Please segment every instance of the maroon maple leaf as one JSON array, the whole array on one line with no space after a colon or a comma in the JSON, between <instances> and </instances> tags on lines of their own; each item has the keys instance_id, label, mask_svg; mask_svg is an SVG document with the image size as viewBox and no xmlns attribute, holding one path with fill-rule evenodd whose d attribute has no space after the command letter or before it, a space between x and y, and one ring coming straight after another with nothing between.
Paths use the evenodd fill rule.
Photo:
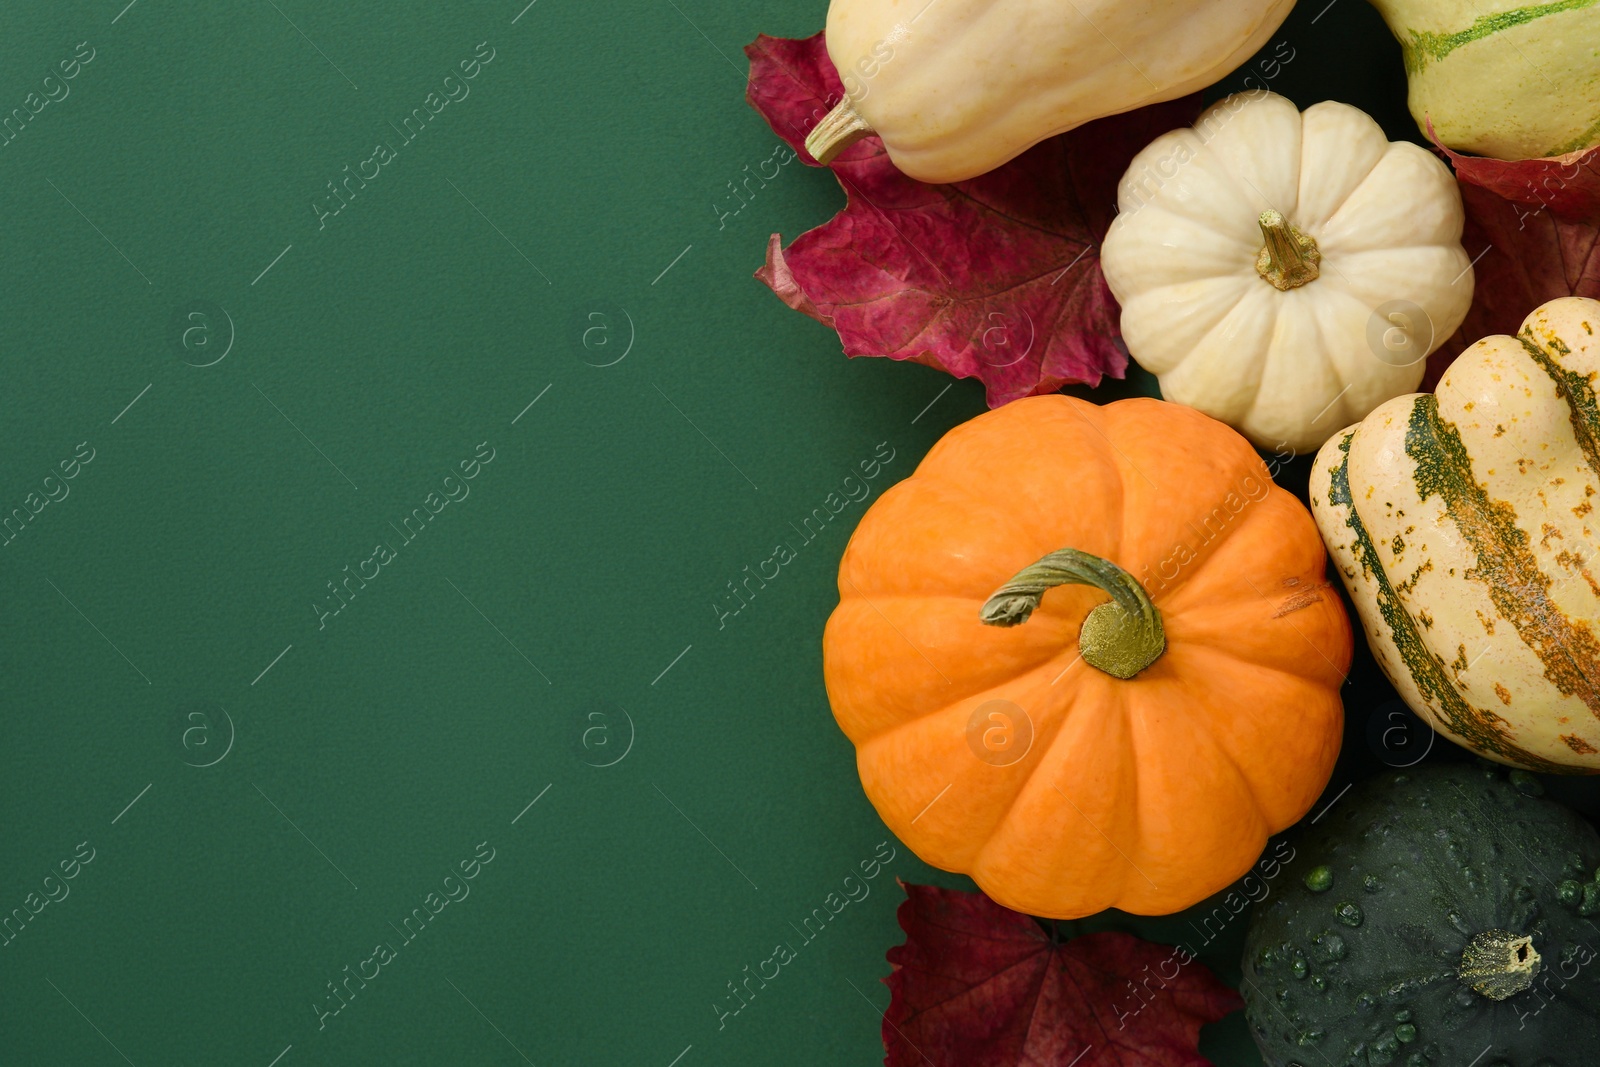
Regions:
<instances>
[{"instance_id":1,"label":"maroon maple leaf","mask_svg":"<svg viewBox=\"0 0 1600 1067\"><path fill-rule=\"evenodd\" d=\"M1430 120L1426 128L1437 149L1449 158L1460 180L1492 191L1507 199L1538 209L1547 209L1563 220L1600 225L1600 146L1559 156L1510 161L1466 155L1453 151L1438 140Z\"/></svg>"},{"instance_id":2,"label":"maroon maple leaf","mask_svg":"<svg viewBox=\"0 0 1600 1067\"><path fill-rule=\"evenodd\" d=\"M1430 356L1422 389L1433 390L1443 372L1465 348L1485 336L1517 333L1524 318L1543 302L1570 295L1600 298L1600 219L1588 223L1562 220L1552 212L1511 201L1464 179L1459 183L1467 216L1462 244L1475 261L1475 286L1472 304L1459 330Z\"/></svg>"},{"instance_id":3,"label":"maroon maple leaf","mask_svg":"<svg viewBox=\"0 0 1600 1067\"><path fill-rule=\"evenodd\" d=\"M1200 109L1197 95L1091 123L1041 144L992 172L964 182L933 186L908 179L892 165L878 138L866 138L842 152L830 166L847 194L847 206L827 224L802 234L786 249L774 234L758 277L788 305L837 330L847 355L911 360L984 382L991 407L1073 383L1098 384L1102 376L1123 377L1128 359L1118 326L1120 310L1100 271L1098 248L1115 212L1116 186L1133 155L1157 135L1192 122ZM843 95L820 33L803 41L762 36L744 50L752 63L746 99L809 165L818 165L802 145L813 126Z\"/></svg>"},{"instance_id":4,"label":"maroon maple leaf","mask_svg":"<svg viewBox=\"0 0 1600 1067\"><path fill-rule=\"evenodd\" d=\"M1242 1007L1242 1000L1185 949L1151 943L1121 932L1095 933L1060 942L1047 935L1035 920L1003 908L983 895L901 883L909 898L897 910L907 942L889 950L891 1003L882 1030L890 1067L1211 1067L1197 1051L1200 1028Z\"/></svg>"}]
</instances>

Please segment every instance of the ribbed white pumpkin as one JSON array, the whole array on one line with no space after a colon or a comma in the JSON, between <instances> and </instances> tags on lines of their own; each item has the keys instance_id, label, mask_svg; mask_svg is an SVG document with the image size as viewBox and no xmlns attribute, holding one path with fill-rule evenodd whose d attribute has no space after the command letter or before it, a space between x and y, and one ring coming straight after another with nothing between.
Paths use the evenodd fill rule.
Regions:
<instances>
[{"instance_id":1,"label":"ribbed white pumpkin","mask_svg":"<svg viewBox=\"0 0 1600 1067\"><path fill-rule=\"evenodd\" d=\"M1454 740L1490 759L1539 771L1600 773L1600 464L1600 300L1570 297L1547 302L1527 317L1517 337L1487 337L1463 352L1445 373L1435 393L1396 397L1327 442L1315 460L1309 498L1319 528L1359 612L1377 661L1413 711Z\"/></svg>"},{"instance_id":2,"label":"ribbed white pumpkin","mask_svg":"<svg viewBox=\"0 0 1600 1067\"><path fill-rule=\"evenodd\" d=\"M1427 354L1455 332L1470 305L1473 289L1472 263L1460 244L1464 213L1455 180L1441 161L1416 144L1389 142L1376 122L1356 108L1330 100L1301 112L1281 95L1261 92L1233 95L1207 110L1193 128L1165 133L1136 156L1119 187L1119 210L1100 256L1106 279L1122 306L1121 329L1131 356L1159 378L1164 398L1190 405L1240 430L1259 447L1279 451L1310 452L1337 430L1420 383ZM1278 214L1279 267L1285 241L1314 262L1311 279L1283 289L1262 275L1271 211Z\"/></svg>"}]
</instances>

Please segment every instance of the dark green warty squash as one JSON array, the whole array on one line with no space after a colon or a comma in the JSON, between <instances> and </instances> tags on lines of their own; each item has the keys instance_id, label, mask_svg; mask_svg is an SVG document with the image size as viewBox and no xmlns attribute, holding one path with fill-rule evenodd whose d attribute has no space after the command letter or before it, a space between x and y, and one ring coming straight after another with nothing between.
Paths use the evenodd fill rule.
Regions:
<instances>
[{"instance_id":1,"label":"dark green warty squash","mask_svg":"<svg viewBox=\"0 0 1600 1067\"><path fill-rule=\"evenodd\" d=\"M1383 775L1359 784L1296 837L1294 857L1256 910L1245 941L1242 989L1249 1024L1267 1063L1274 1067L1563 1067L1600 1063L1600 835L1575 812L1545 799L1537 777L1486 763L1427 767Z\"/></svg>"}]
</instances>

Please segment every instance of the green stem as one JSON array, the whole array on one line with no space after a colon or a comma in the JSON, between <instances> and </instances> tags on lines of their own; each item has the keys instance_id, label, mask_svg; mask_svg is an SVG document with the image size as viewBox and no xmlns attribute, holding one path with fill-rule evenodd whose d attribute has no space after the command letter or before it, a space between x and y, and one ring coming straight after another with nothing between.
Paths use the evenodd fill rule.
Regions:
<instances>
[{"instance_id":1,"label":"green stem","mask_svg":"<svg viewBox=\"0 0 1600 1067\"><path fill-rule=\"evenodd\" d=\"M1258 222L1266 244L1257 257L1256 269L1262 278L1280 290L1286 291L1308 283L1319 276L1321 255L1314 238L1289 225L1282 215L1275 210L1268 210L1259 215Z\"/></svg>"},{"instance_id":2,"label":"green stem","mask_svg":"<svg viewBox=\"0 0 1600 1067\"><path fill-rule=\"evenodd\" d=\"M1145 590L1135 578L1113 562L1069 547L1051 553L1019 572L986 601L979 616L985 625L1008 627L1026 622L1049 589L1064 584L1090 585L1107 593L1113 599L1091 610L1080 628L1079 647L1083 661L1119 679L1130 679L1152 664L1165 650L1164 630L1159 612Z\"/></svg>"}]
</instances>

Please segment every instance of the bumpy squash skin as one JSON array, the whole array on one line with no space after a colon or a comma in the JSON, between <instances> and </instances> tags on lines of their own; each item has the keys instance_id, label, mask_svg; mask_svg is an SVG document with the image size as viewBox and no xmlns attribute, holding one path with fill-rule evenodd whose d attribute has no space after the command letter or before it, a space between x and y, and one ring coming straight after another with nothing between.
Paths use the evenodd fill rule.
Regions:
<instances>
[{"instance_id":1,"label":"bumpy squash skin","mask_svg":"<svg viewBox=\"0 0 1600 1067\"><path fill-rule=\"evenodd\" d=\"M996 902L1029 915L1074 919L1113 907L1139 914L1169 914L1223 889L1252 867L1268 837L1298 820L1323 790L1343 740L1341 689L1353 642L1341 600L1327 582L1326 557L1309 515L1292 495L1274 485L1262 459L1234 431L1190 408L1141 397L1100 406L1054 394L1015 401L954 428L929 452L912 476L889 489L864 515L839 564L839 601L822 638L825 681L835 719L855 746L862 786L886 825L926 863L970 876ZM1108 596L1082 584L1052 588L1027 623L1004 629L979 622L984 601L1021 569L1065 546L1111 560L1141 582L1162 615L1166 650L1136 677L1123 681L1088 665L1077 652L1083 619ZM1015 760L987 760L972 727L994 700L1032 727Z\"/></svg>"},{"instance_id":2,"label":"bumpy squash skin","mask_svg":"<svg viewBox=\"0 0 1600 1067\"><path fill-rule=\"evenodd\" d=\"M1372 0L1403 48L1408 78L1410 111L1425 135L1429 118L1440 141L1454 149L1507 160L1563 155L1600 144L1600 0Z\"/></svg>"},{"instance_id":3,"label":"bumpy squash skin","mask_svg":"<svg viewBox=\"0 0 1600 1067\"><path fill-rule=\"evenodd\" d=\"M1414 394L1385 402L1361 423L1332 437L1315 459L1310 484L1311 506L1325 542L1359 612L1376 660L1412 710L1455 742L1497 762L1547 773L1600 773L1600 534L1600 404L1594 387L1600 375L1600 301L1571 297L1545 303L1526 319L1518 337L1486 337L1460 355L1432 394Z\"/></svg>"},{"instance_id":4,"label":"bumpy squash skin","mask_svg":"<svg viewBox=\"0 0 1600 1067\"><path fill-rule=\"evenodd\" d=\"M1211 84L1240 65L1264 45L1293 7L1293 0L1077 0L1068 4L1021 0L831 0L826 26L826 45L856 111L876 130L895 165L911 178L930 183L956 182L990 171L1044 139L1098 118L1179 97Z\"/></svg>"},{"instance_id":5,"label":"bumpy squash skin","mask_svg":"<svg viewBox=\"0 0 1600 1067\"><path fill-rule=\"evenodd\" d=\"M1241 989L1251 1030L1269 1067L1425 1067L1511 1064L1517 1067L1573 1067L1595 1063L1600 1038L1600 927L1579 912L1582 895L1563 903L1561 892L1588 886L1599 901L1600 835L1575 812L1527 793L1543 792L1533 776L1480 763L1419 768L1364 781L1293 839L1295 853L1253 915L1245 942ZM1470 990L1455 974L1461 955L1475 934L1492 929L1531 936L1541 964L1530 988L1497 1002ZM1329 867L1333 884L1318 893L1307 886L1307 875Z\"/></svg>"}]
</instances>

